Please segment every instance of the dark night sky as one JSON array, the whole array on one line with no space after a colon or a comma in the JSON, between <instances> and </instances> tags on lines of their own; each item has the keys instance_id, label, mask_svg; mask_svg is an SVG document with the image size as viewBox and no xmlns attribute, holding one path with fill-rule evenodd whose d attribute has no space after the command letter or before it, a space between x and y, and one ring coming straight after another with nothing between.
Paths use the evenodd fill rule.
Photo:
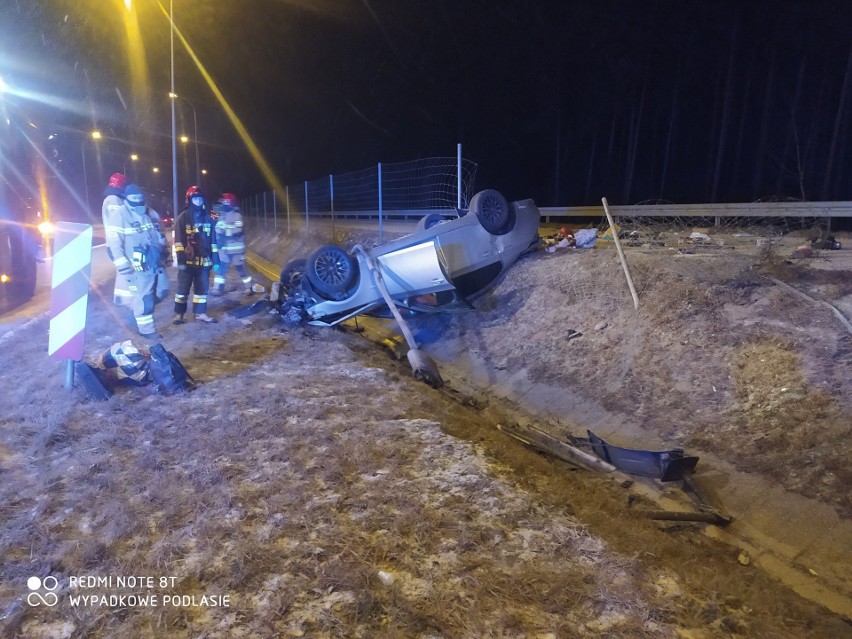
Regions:
<instances>
[{"instance_id":1,"label":"dark night sky","mask_svg":"<svg viewBox=\"0 0 852 639\"><path fill-rule=\"evenodd\" d=\"M662 0L515 1L479 0L174 0L175 21L283 184L423 157L453 156L459 142L466 158L479 164L476 188L497 188L511 198L532 197L542 206L598 203L603 195L617 204L659 199L681 202L745 202L763 199L852 200L852 42L849 0L805 2ZM96 125L111 132L113 159L105 149L102 183L125 153L119 140L131 140L170 171L169 70L169 26L155 0L134 0L150 72L147 82L132 78L121 0L33 2L29 0L1 0L0 77L83 104L81 112L18 101L66 133L56 152L69 176L77 176L83 132ZM214 187L246 194L269 188L186 51L176 46L176 90L197 107L202 164L210 168ZM179 101L179 116L191 124L192 111Z\"/></svg>"}]
</instances>

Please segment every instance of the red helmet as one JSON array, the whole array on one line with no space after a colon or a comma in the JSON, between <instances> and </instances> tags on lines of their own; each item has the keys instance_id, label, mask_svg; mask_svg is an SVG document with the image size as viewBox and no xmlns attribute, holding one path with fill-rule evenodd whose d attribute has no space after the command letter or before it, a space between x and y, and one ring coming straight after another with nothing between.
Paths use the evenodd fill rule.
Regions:
<instances>
[{"instance_id":1,"label":"red helmet","mask_svg":"<svg viewBox=\"0 0 852 639\"><path fill-rule=\"evenodd\" d=\"M192 196L197 195L203 196L200 189L197 185L193 185L188 188L185 195L185 202L188 204Z\"/></svg>"},{"instance_id":2,"label":"red helmet","mask_svg":"<svg viewBox=\"0 0 852 639\"><path fill-rule=\"evenodd\" d=\"M110 176L108 183L108 187L113 187L119 189L123 189L125 186L127 181L125 175L120 173L115 173Z\"/></svg>"},{"instance_id":3,"label":"red helmet","mask_svg":"<svg viewBox=\"0 0 852 639\"><path fill-rule=\"evenodd\" d=\"M238 202L237 203L237 198L235 194L231 193L223 193L221 196L219 201L224 204L226 204L232 207L236 207Z\"/></svg>"}]
</instances>

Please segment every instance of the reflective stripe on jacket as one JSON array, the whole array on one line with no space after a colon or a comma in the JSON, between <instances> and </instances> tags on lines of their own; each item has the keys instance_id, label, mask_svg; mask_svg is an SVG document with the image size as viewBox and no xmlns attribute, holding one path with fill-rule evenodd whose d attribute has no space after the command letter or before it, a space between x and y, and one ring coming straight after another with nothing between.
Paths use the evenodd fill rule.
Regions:
<instances>
[{"instance_id":1,"label":"reflective stripe on jacket","mask_svg":"<svg viewBox=\"0 0 852 639\"><path fill-rule=\"evenodd\" d=\"M242 216L236 208L231 210L222 212L216 226L217 239L220 245L220 251L224 254L229 255L233 255L245 253L245 245Z\"/></svg>"}]
</instances>

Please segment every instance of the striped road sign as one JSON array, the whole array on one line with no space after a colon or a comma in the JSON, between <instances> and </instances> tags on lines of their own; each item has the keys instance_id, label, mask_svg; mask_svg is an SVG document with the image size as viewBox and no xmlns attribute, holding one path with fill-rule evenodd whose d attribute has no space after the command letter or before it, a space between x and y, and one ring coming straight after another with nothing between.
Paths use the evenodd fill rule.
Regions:
<instances>
[{"instance_id":1,"label":"striped road sign","mask_svg":"<svg viewBox=\"0 0 852 639\"><path fill-rule=\"evenodd\" d=\"M54 248L48 355L57 359L82 360L84 353L84 343L91 262L93 231L92 225L64 222L57 222Z\"/></svg>"}]
</instances>

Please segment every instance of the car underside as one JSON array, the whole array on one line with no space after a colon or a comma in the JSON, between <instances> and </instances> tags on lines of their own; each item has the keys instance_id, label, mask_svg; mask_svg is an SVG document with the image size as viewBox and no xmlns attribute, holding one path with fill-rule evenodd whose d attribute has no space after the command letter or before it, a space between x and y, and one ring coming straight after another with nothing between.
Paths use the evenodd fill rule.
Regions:
<instances>
[{"instance_id":1,"label":"car underside","mask_svg":"<svg viewBox=\"0 0 852 639\"><path fill-rule=\"evenodd\" d=\"M330 326L362 314L388 316L389 309L381 285L397 307L408 314L421 313L457 312L471 309L469 301L491 286L519 257L538 244L539 211L531 199L508 203L498 191L486 190L475 195L468 210L450 218L433 212L418 221L417 231L368 250L356 245L348 251L333 245L320 247L305 259L294 260L283 268L280 280L280 312L288 323L307 323Z\"/></svg>"}]
</instances>

